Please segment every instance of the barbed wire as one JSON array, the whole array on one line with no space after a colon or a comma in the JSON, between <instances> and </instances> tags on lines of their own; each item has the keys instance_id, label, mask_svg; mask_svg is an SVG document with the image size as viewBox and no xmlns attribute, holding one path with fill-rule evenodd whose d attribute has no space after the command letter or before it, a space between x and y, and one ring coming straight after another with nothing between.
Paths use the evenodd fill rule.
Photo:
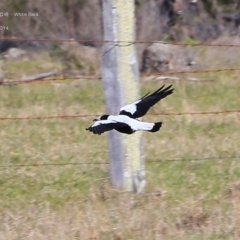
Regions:
<instances>
[{"instance_id":1,"label":"barbed wire","mask_svg":"<svg viewBox=\"0 0 240 240\"><path fill-rule=\"evenodd\" d=\"M205 115L212 114L210 115L219 114L227 114L236 113L240 113L240 110L226 110L222 111L217 111L201 112L187 112L171 113L150 113L150 115L163 115L167 116L182 115Z\"/></svg>"},{"instance_id":2,"label":"barbed wire","mask_svg":"<svg viewBox=\"0 0 240 240\"><path fill-rule=\"evenodd\" d=\"M92 114L94 115L88 114L84 114L86 115L59 115L53 116L33 117L0 117L0 120L39 120L56 119L69 119L89 117L94 117L99 115L96 114ZM98 114L100 115L102 114Z\"/></svg>"},{"instance_id":3,"label":"barbed wire","mask_svg":"<svg viewBox=\"0 0 240 240\"><path fill-rule=\"evenodd\" d=\"M68 166L74 165L72 166L79 165L107 165L110 163L108 162L67 162L63 163L48 163L20 164L14 164L4 165L0 165L0 168L13 168L32 167L44 167L53 166L51 167L60 166ZM240 159L240 156L214 156L212 157L191 158L178 158L174 159L174 158L169 159L149 160L145 161L145 163L152 163L171 162L182 162L201 161L215 160L234 159Z\"/></svg>"},{"instance_id":4,"label":"barbed wire","mask_svg":"<svg viewBox=\"0 0 240 240\"><path fill-rule=\"evenodd\" d=\"M175 42L153 41L121 41L101 40L71 39L40 39L34 38L30 39L19 37L0 37L0 41L6 40L9 41L21 41L44 42L67 42L94 43L92 42L99 43L112 43L116 44L113 47L119 46L120 47L124 47L128 46L132 44L149 43L160 43L168 45L196 46L207 46L214 47L212 46L221 47L240 47L240 44L223 44L201 43L185 43ZM86 76L68 77L62 76L64 77L48 78L29 80L4 80L0 82L0 85L10 85L28 83L38 82L57 81L73 80L82 79L87 79L91 80L95 79L101 79L101 76L91 75L93 76ZM240 71L240 68L227 68L225 69L212 69L200 70L178 71L169 71L161 73L157 72L141 74L141 77L156 77L164 75L185 74L209 73L217 72L236 71ZM197 81L191 80L191 82L209 82L207 81ZM178 80L185 81L182 79L175 79L175 80L180 81ZM169 79L169 80L173 81L174 79ZM185 80L186 82L190 80ZM111 47L110 50L113 48Z\"/></svg>"},{"instance_id":5,"label":"barbed wire","mask_svg":"<svg viewBox=\"0 0 240 240\"><path fill-rule=\"evenodd\" d=\"M35 116L19 117L0 117L0 121L3 120L42 120L61 119L72 119L77 118L94 117L102 115L100 114L83 114L81 115L64 115L46 116L39 116L33 117ZM208 115L227 114L240 113L240 109L236 110L228 110L218 111L200 112L185 112L173 113L169 112L155 113L149 113L149 115L153 115L160 116L158 115L167 116L172 116L191 115Z\"/></svg>"},{"instance_id":6,"label":"barbed wire","mask_svg":"<svg viewBox=\"0 0 240 240\"><path fill-rule=\"evenodd\" d=\"M79 79L86 80L100 80L101 78L100 76L96 76L92 75L93 76L83 76L69 77L65 77L47 78L40 79L26 80L4 80L0 81L0 85L5 85L9 86L10 85L23 84L37 82L41 82L58 81L76 80L81 80Z\"/></svg>"},{"instance_id":7,"label":"barbed wire","mask_svg":"<svg viewBox=\"0 0 240 240\"><path fill-rule=\"evenodd\" d=\"M50 42L60 42L58 43L67 42L90 43L104 44L109 43L114 43L113 47L103 54L106 54L110 51L115 47L124 47L130 44L146 44L159 43L169 45L199 47L234 47L239 48L240 44L227 44L205 43L186 43L174 42L152 41L120 41L98 40L67 39L34 39L14 38L4 37L0 39L0 41L6 40L9 41ZM0 169L11 168L38 167L56 167L67 166L90 165L109 165L109 162L65 162L61 163L36 163L16 164L0 165ZM7 80L0 82L0 85L10 85L19 84L34 83L39 82L44 83L53 81L84 80L99 80L103 77L94 75L90 76L62 77L48 78L23 81L25 80ZM211 157L187 158L173 158L165 159L149 160L144 162L147 164L153 164L171 162L189 162L210 161L231 160L236 159L240 159L240 156L213 156ZM161 73L145 73L141 74L141 77L156 77L169 75L186 74L201 74L208 73L225 72L229 72L240 71L240 68L236 68L214 69L196 70L178 71L168 71ZM43 116L11 117L0 117L0 120L39 120L68 119L82 118L98 116L102 114L84 114L80 115L65 115L47 116ZM240 109L235 110L230 110L202 112L183 112L173 113L169 112L157 113L149 113L149 115L177 116L188 115L206 115L229 114L240 114ZM186 81L188 80L182 79L175 79L178 81ZM207 82L205 81L191 81L194 82ZM170 81L174 81L174 79L170 79Z\"/></svg>"},{"instance_id":8,"label":"barbed wire","mask_svg":"<svg viewBox=\"0 0 240 240\"><path fill-rule=\"evenodd\" d=\"M109 164L106 162L72 162L68 163L42 163L26 164L20 164L4 165L0 165L0 168L13 168L30 167L39 167L44 166L42 167L47 166L59 166L76 165L104 165Z\"/></svg>"},{"instance_id":9,"label":"barbed wire","mask_svg":"<svg viewBox=\"0 0 240 240\"><path fill-rule=\"evenodd\" d=\"M206 73L222 72L233 71L240 71L240 68L226 68L224 69L214 69L198 70L181 71L168 71L161 73L150 73L140 75L143 77L154 76L152 77L157 76L155 77L159 76L164 75L183 74L189 74ZM177 80L180 81L182 80Z\"/></svg>"},{"instance_id":10,"label":"barbed wire","mask_svg":"<svg viewBox=\"0 0 240 240\"><path fill-rule=\"evenodd\" d=\"M63 77L49 78L30 80L6 80L0 81L0 85L8 85L23 84L37 82L59 81L78 80L82 79L83 80L99 80L103 77L94 75L88 75L90 76L85 76L67 77ZM240 68L227 68L225 69L214 69L200 70L180 71L173 71L152 73L141 74L141 77L157 77L162 76L167 77L167 75L182 74L195 74L202 73L200 74L207 73L221 72L234 71L240 71ZM178 79L169 79L170 81L174 81L174 80L178 81L182 81L201 82L208 82L211 80L196 80ZM167 79L163 79L164 82Z\"/></svg>"},{"instance_id":11,"label":"barbed wire","mask_svg":"<svg viewBox=\"0 0 240 240\"><path fill-rule=\"evenodd\" d=\"M169 45L191 46L196 46L196 47L200 46L213 47L240 47L240 44L229 44L209 43L190 43L172 42L158 41L154 40L148 41L140 41L142 40L136 41L119 41L109 40L95 39L91 40L87 39L72 39L74 38L66 39L62 39L58 38L52 39L30 38L14 37L2 37L1 36L0 41L5 41L3 40L10 41L21 41L21 42L25 41L34 42L70 42L89 43L96 43L100 44L107 43L122 44L120 43L129 44L146 44L159 43Z\"/></svg>"},{"instance_id":12,"label":"barbed wire","mask_svg":"<svg viewBox=\"0 0 240 240\"><path fill-rule=\"evenodd\" d=\"M240 156L217 156L213 157L209 157L195 158L190 158L192 159L187 158L171 159L154 160L149 161L145 161L146 163L150 163L165 162L170 161L168 162L176 161L174 162L180 161L178 162L183 162L188 161L186 162L193 161L199 161L216 160L233 159L240 159Z\"/></svg>"}]
</instances>

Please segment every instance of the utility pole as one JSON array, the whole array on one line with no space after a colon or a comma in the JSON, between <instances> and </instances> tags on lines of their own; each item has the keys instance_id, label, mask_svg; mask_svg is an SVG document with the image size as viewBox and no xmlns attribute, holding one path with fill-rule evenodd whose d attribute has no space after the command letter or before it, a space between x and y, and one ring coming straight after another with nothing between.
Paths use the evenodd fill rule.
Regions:
<instances>
[{"instance_id":1,"label":"utility pole","mask_svg":"<svg viewBox=\"0 0 240 240\"><path fill-rule=\"evenodd\" d=\"M104 44L102 58L102 77L104 92L106 103L106 110L108 114L118 114L120 108L126 104L139 99L139 71L136 54L135 44L132 43L135 41L135 0L102 0L103 30L104 28L104 40L114 42L108 42ZM145 186L145 172L144 161L141 150L141 132L137 132L131 135L125 135L113 130L108 133L108 140L110 167L110 176L113 187L129 191L142 192Z\"/></svg>"}]
</instances>

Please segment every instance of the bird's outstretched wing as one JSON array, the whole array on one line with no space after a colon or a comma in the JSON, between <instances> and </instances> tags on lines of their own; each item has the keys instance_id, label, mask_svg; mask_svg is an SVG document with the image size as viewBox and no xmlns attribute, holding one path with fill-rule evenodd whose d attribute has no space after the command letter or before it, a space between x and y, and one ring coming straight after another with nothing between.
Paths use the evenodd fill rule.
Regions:
<instances>
[{"instance_id":1,"label":"bird's outstretched wing","mask_svg":"<svg viewBox=\"0 0 240 240\"><path fill-rule=\"evenodd\" d=\"M151 94L149 92L140 99L136 101L121 108L119 114L124 115L126 115L132 118L138 118L143 116L147 113L149 109L159 101L169 95L173 93L172 85L169 86L164 89L165 85L164 85L156 91Z\"/></svg>"},{"instance_id":2,"label":"bird's outstretched wing","mask_svg":"<svg viewBox=\"0 0 240 240\"><path fill-rule=\"evenodd\" d=\"M114 129L117 128L126 126L126 124L119 122L118 122L111 120L99 120L101 121L97 121L88 128L85 129L87 130L94 133L95 134L101 135L103 133Z\"/></svg>"}]
</instances>

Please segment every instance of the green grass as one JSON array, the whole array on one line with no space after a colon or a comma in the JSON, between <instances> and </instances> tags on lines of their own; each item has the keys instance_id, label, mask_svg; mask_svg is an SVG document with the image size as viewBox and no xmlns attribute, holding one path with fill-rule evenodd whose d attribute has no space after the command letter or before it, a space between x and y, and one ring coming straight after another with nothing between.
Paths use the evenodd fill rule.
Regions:
<instances>
[{"instance_id":1,"label":"green grass","mask_svg":"<svg viewBox=\"0 0 240 240\"><path fill-rule=\"evenodd\" d=\"M173 82L175 92L153 108L143 120L150 121L163 121L163 127L159 133L143 133L144 150L147 174L147 185L145 193L138 195L112 189L109 183L108 164L92 165L39 166L12 167L0 168L1 177L0 182L0 239L169 239L239 239L240 233L239 183L240 173L240 158L202 160L200 159L221 156L240 156L240 121L239 114L165 116L153 115L150 113L169 112L186 112L217 111L239 109L240 103L239 93L240 89L239 77L232 73L221 73L213 75L216 81L203 83ZM75 119L1 121L0 134L0 165L43 164L108 162L106 135L95 136L84 130L91 123L92 117ZM72 87L70 80L66 85L60 87L50 83L36 83L0 88L0 101L1 117L47 116L103 113L105 109L102 87L99 81L81 80L78 87ZM142 82L141 93L158 88L163 82ZM168 161L158 162L158 160L185 159L196 159L200 161Z\"/></svg>"},{"instance_id":2,"label":"green grass","mask_svg":"<svg viewBox=\"0 0 240 240\"><path fill-rule=\"evenodd\" d=\"M62 69L62 65L60 61L53 60L47 52L43 51L35 52L27 51L27 53L23 60L22 59L18 60L3 61L3 64L2 69L4 70L5 78L9 79L13 79L20 80L20 78L37 74L44 72L55 71L61 71Z\"/></svg>"}]
</instances>

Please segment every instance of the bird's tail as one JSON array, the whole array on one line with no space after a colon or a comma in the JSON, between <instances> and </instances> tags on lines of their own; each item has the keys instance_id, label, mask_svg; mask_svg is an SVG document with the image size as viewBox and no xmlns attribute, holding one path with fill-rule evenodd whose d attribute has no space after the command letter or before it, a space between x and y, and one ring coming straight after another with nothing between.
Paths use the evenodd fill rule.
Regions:
<instances>
[{"instance_id":1,"label":"bird's tail","mask_svg":"<svg viewBox=\"0 0 240 240\"><path fill-rule=\"evenodd\" d=\"M160 127L161 129L162 123L163 122L152 123L148 123L142 122L142 126L141 130L152 132L156 132L159 131Z\"/></svg>"},{"instance_id":2,"label":"bird's tail","mask_svg":"<svg viewBox=\"0 0 240 240\"><path fill-rule=\"evenodd\" d=\"M162 123L163 122L156 122L158 123L153 123L153 126L151 130L148 131L150 132L155 132L159 131L160 127L161 129Z\"/></svg>"}]
</instances>

